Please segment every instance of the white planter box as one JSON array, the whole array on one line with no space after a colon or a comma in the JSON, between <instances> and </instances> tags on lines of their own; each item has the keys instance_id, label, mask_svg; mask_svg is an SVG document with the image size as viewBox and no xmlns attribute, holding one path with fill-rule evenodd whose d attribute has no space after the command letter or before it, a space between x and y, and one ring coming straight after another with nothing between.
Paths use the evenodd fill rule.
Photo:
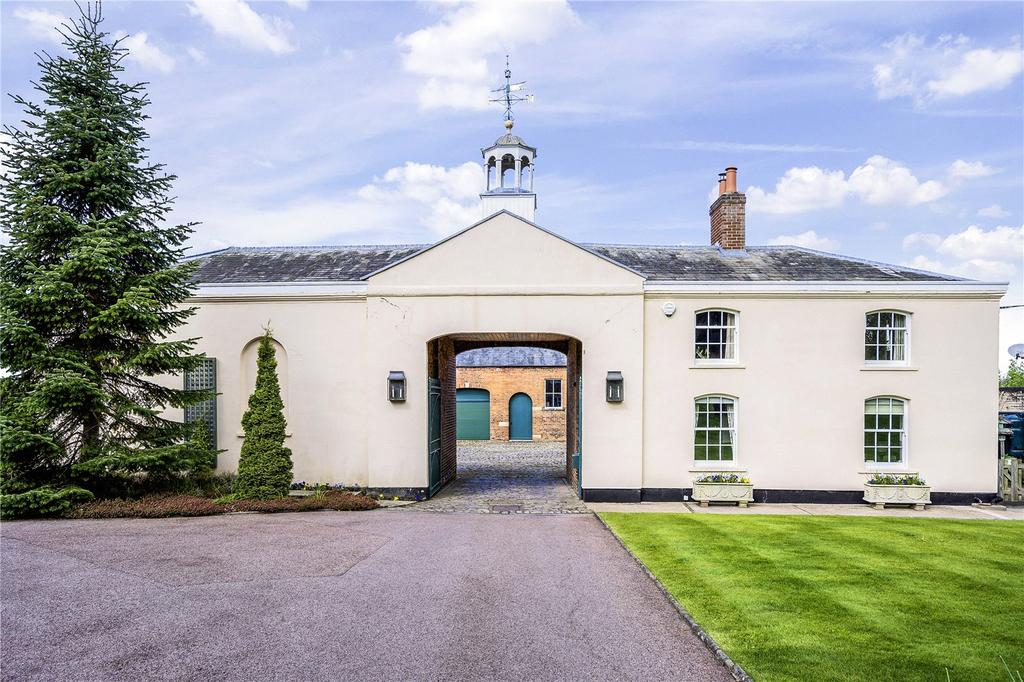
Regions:
<instances>
[{"instance_id":1,"label":"white planter box","mask_svg":"<svg viewBox=\"0 0 1024 682\"><path fill-rule=\"evenodd\" d=\"M710 502L722 502L737 503L741 507L746 507L748 503L753 501L753 483L729 483L693 482L692 498L699 502L701 506L707 507Z\"/></svg>"},{"instance_id":2,"label":"white planter box","mask_svg":"<svg viewBox=\"0 0 1024 682\"><path fill-rule=\"evenodd\" d=\"M878 510L884 509L886 504L897 505L913 505L916 510L925 510L925 505L930 504L930 486L914 485L882 485L865 483L864 501L872 505Z\"/></svg>"}]
</instances>

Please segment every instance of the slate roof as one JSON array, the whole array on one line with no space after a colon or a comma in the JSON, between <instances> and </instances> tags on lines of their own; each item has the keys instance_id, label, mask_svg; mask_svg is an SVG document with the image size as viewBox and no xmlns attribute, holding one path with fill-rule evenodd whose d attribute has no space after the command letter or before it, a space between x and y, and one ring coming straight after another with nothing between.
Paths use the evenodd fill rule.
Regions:
<instances>
[{"instance_id":1,"label":"slate roof","mask_svg":"<svg viewBox=\"0 0 1024 682\"><path fill-rule=\"evenodd\" d=\"M352 281L358 281L373 272L423 249L424 245L388 245L384 246L290 247L232 247L192 257L200 263L192 281L205 284Z\"/></svg>"},{"instance_id":2,"label":"slate roof","mask_svg":"<svg viewBox=\"0 0 1024 682\"><path fill-rule=\"evenodd\" d=\"M961 281L961 278L791 246L752 246L738 251L724 250L714 246L664 246L583 244L582 247L640 273L650 280L667 281L723 281L742 282L765 281L853 281L896 282ZM378 246L295 247L231 247L191 258L200 261L194 281L203 284L358 281L378 270L424 249L430 245L382 245Z\"/></svg>"},{"instance_id":3,"label":"slate roof","mask_svg":"<svg viewBox=\"0 0 1024 682\"><path fill-rule=\"evenodd\" d=\"M465 351L456 356L456 366L461 367L562 367L566 366L566 355L555 350L530 347L491 347Z\"/></svg>"},{"instance_id":4,"label":"slate roof","mask_svg":"<svg viewBox=\"0 0 1024 682\"><path fill-rule=\"evenodd\" d=\"M961 278L823 252L796 246L750 246L743 250L725 250L715 246L663 246L584 244L583 246L612 260L644 274L651 280L676 281L957 281Z\"/></svg>"}]
</instances>

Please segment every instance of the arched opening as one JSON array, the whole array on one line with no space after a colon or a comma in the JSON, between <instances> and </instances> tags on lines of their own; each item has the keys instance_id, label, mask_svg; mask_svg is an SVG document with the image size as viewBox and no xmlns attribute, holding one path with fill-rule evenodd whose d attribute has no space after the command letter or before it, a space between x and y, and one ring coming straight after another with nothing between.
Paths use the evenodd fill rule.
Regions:
<instances>
[{"instance_id":1,"label":"arched opening","mask_svg":"<svg viewBox=\"0 0 1024 682\"><path fill-rule=\"evenodd\" d=\"M450 483L439 503L448 503L452 497L475 494L480 499L492 500L510 490L521 496L524 489L531 490L538 504L545 493L572 500L579 495L582 466L582 440L580 435L583 344L573 337L551 333L456 333L434 338L427 343L428 408L427 461L431 497Z\"/></svg>"},{"instance_id":2,"label":"arched opening","mask_svg":"<svg viewBox=\"0 0 1024 682\"><path fill-rule=\"evenodd\" d=\"M486 180L486 191L490 191L496 187L496 183L499 178L497 170L497 162L495 157L489 157L485 164Z\"/></svg>"},{"instance_id":3,"label":"arched opening","mask_svg":"<svg viewBox=\"0 0 1024 682\"><path fill-rule=\"evenodd\" d=\"M240 370L241 384L241 416L248 408L248 401L255 388L257 369L257 358L259 346L262 337L258 337L245 344L240 357L241 366ZM274 349L277 363L277 372L286 420L289 414L289 383L288 379L289 367L287 352L282 344L272 337L271 342Z\"/></svg>"},{"instance_id":4,"label":"arched opening","mask_svg":"<svg viewBox=\"0 0 1024 682\"><path fill-rule=\"evenodd\" d=\"M520 170L518 182L518 187L525 191L532 191L532 167L529 159L527 156L523 156L520 160Z\"/></svg>"},{"instance_id":5,"label":"arched opening","mask_svg":"<svg viewBox=\"0 0 1024 682\"><path fill-rule=\"evenodd\" d=\"M511 155L506 155L502 157L501 170L501 189L506 190L511 190L515 188L515 158Z\"/></svg>"},{"instance_id":6,"label":"arched opening","mask_svg":"<svg viewBox=\"0 0 1024 682\"><path fill-rule=\"evenodd\" d=\"M488 390L480 388L458 388L456 394L456 440L490 440L491 436L490 431L490 394Z\"/></svg>"},{"instance_id":7,"label":"arched opening","mask_svg":"<svg viewBox=\"0 0 1024 682\"><path fill-rule=\"evenodd\" d=\"M513 395L509 401L509 441L533 441L533 402L528 394L520 392Z\"/></svg>"}]
</instances>

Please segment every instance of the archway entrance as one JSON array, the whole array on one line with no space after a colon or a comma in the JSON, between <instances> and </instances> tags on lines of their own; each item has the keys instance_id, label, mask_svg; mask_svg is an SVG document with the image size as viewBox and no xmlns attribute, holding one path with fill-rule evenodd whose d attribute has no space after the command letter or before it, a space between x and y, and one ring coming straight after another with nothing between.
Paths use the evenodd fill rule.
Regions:
<instances>
[{"instance_id":1,"label":"archway entrance","mask_svg":"<svg viewBox=\"0 0 1024 682\"><path fill-rule=\"evenodd\" d=\"M454 333L427 342L427 372L434 399L430 401L427 453L431 498L444 490L431 504L444 497L445 504L456 507L464 503L474 508L465 511L491 511L528 512L551 507L554 513L563 501L567 511L577 511L580 475L582 467L581 411L582 343L571 336L548 333ZM561 356L560 367L545 367L534 373L529 387L518 386L512 372L503 371L490 392L481 382L458 379L457 356L480 349ZM484 427L484 418L489 418L489 429Z\"/></svg>"}]
</instances>

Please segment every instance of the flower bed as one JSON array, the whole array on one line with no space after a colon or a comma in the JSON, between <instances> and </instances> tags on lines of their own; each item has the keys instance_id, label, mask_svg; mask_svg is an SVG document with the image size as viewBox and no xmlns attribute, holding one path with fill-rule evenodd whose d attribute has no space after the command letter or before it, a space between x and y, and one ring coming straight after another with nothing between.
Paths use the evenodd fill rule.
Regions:
<instances>
[{"instance_id":1,"label":"flower bed","mask_svg":"<svg viewBox=\"0 0 1024 682\"><path fill-rule=\"evenodd\" d=\"M322 510L357 511L373 509L379 506L373 498L342 491L330 491L323 495L304 497L289 497L267 500L237 500L221 503L209 498L187 495L149 496L133 500L129 499L98 500L77 505L64 514L64 518L157 518L181 516L204 516L238 512L293 512Z\"/></svg>"},{"instance_id":2,"label":"flower bed","mask_svg":"<svg viewBox=\"0 0 1024 682\"><path fill-rule=\"evenodd\" d=\"M887 504L894 505L913 505L916 510L924 510L926 505L931 503L930 498L930 488L921 477L916 474L897 475L887 474L874 474L865 484L864 501L873 505L875 509L882 510Z\"/></svg>"},{"instance_id":3,"label":"flower bed","mask_svg":"<svg viewBox=\"0 0 1024 682\"><path fill-rule=\"evenodd\" d=\"M753 501L753 486L749 478L730 473L717 473L697 477L694 481L692 493L693 499L699 502L701 506L706 507L712 502L722 502L735 503L742 507L746 507L748 503Z\"/></svg>"}]
</instances>

